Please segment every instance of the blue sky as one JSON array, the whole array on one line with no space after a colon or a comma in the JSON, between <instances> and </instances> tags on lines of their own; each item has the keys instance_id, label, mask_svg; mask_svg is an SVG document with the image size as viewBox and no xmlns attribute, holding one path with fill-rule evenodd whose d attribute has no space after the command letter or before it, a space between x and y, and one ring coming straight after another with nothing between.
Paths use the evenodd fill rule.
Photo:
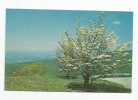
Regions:
<instances>
[{"instance_id":1,"label":"blue sky","mask_svg":"<svg viewBox=\"0 0 138 100\"><path fill-rule=\"evenodd\" d=\"M60 35L63 31L68 30L73 36L75 33L74 25L78 19L82 19L81 26L88 24L89 19L90 20L98 20L96 19L97 13L97 11L81 11L61 10L42 10L14 9L7 9L6 12L6 51L10 50L21 51L55 51L56 48L60 39ZM115 32L120 38L119 43L127 42L128 41L132 41L133 27L133 13L131 12L105 12L106 16L104 18L104 22L106 23L108 31L115 31ZM133 47L131 46L128 48L130 49Z\"/></svg>"}]
</instances>

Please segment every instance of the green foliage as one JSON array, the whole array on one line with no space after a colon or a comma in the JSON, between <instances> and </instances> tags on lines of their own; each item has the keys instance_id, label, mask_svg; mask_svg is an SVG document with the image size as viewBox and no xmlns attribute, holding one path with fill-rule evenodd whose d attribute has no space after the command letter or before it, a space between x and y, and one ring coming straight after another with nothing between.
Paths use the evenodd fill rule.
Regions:
<instances>
[{"instance_id":1,"label":"green foliage","mask_svg":"<svg viewBox=\"0 0 138 100\"><path fill-rule=\"evenodd\" d=\"M116 66L113 70L113 73L125 73L132 74L132 60L128 62L125 63L127 64L117 67ZM121 60L125 59L127 61L131 59L132 59L132 50L128 50L130 51L125 51L129 53L128 55L121 59Z\"/></svg>"},{"instance_id":2,"label":"green foliage","mask_svg":"<svg viewBox=\"0 0 138 100\"><path fill-rule=\"evenodd\" d=\"M40 62L32 62L32 63L24 65L25 64L21 65L21 67L13 71L13 75L16 76L23 76L36 75L43 75L45 72L46 74L47 68L46 64L45 66Z\"/></svg>"},{"instance_id":3,"label":"green foliage","mask_svg":"<svg viewBox=\"0 0 138 100\"><path fill-rule=\"evenodd\" d=\"M128 73L132 74L132 67L130 66L122 66L124 67L119 67L114 69L113 73Z\"/></svg>"},{"instance_id":4,"label":"green foliage","mask_svg":"<svg viewBox=\"0 0 138 100\"><path fill-rule=\"evenodd\" d=\"M25 63L23 64L5 64L5 75L6 77L11 76L13 76L13 73L16 69L23 68L21 67L27 65Z\"/></svg>"}]
</instances>

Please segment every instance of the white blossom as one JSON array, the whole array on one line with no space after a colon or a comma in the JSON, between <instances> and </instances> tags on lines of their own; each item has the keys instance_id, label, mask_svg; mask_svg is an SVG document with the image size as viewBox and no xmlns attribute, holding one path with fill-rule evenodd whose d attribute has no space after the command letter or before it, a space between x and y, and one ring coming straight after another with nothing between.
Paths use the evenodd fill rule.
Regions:
<instances>
[{"instance_id":1,"label":"white blossom","mask_svg":"<svg viewBox=\"0 0 138 100\"><path fill-rule=\"evenodd\" d=\"M124 55L122 56L126 56L130 53L127 52L122 54Z\"/></svg>"},{"instance_id":2,"label":"white blossom","mask_svg":"<svg viewBox=\"0 0 138 100\"><path fill-rule=\"evenodd\" d=\"M92 64L90 63L84 63L89 66Z\"/></svg>"},{"instance_id":3,"label":"white blossom","mask_svg":"<svg viewBox=\"0 0 138 100\"><path fill-rule=\"evenodd\" d=\"M74 70L78 69L78 67L73 67Z\"/></svg>"},{"instance_id":4,"label":"white blossom","mask_svg":"<svg viewBox=\"0 0 138 100\"><path fill-rule=\"evenodd\" d=\"M110 66L116 66L118 64L114 63L112 63L114 64Z\"/></svg>"},{"instance_id":5,"label":"white blossom","mask_svg":"<svg viewBox=\"0 0 138 100\"><path fill-rule=\"evenodd\" d=\"M59 69L59 71L62 71L64 69Z\"/></svg>"},{"instance_id":6,"label":"white blossom","mask_svg":"<svg viewBox=\"0 0 138 100\"><path fill-rule=\"evenodd\" d=\"M104 59L111 58L111 55L105 55L103 54L99 56L98 55L97 59Z\"/></svg>"},{"instance_id":7,"label":"white blossom","mask_svg":"<svg viewBox=\"0 0 138 100\"><path fill-rule=\"evenodd\" d=\"M95 60L93 61L96 63L99 61Z\"/></svg>"},{"instance_id":8,"label":"white blossom","mask_svg":"<svg viewBox=\"0 0 138 100\"><path fill-rule=\"evenodd\" d=\"M116 60L116 62L121 62L121 60Z\"/></svg>"},{"instance_id":9,"label":"white blossom","mask_svg":"<svg viewBox=\"0 0 138 100\"><path fill-rule=\"evenodd\" d=\"M129 62L130 62L133 60L131 59L126 60Z\"/></svg>"},{"instance_id":10,"label":"white blossom","mask_svg":"<svg viewBox=\"0 0 138 100\"><path fill-rule=\"evenodd\" d=\"M70 66L74 66L71 64L67 64L67 66L72 67Z\"/></svg>"},{"instance_id":11,"label":"white blossom","mask_svg":"<svg viewBox=\"0 0 138 100\"><path fill-rule=\"evenodd\" d=\"M111 59L105 59L105 61L111 61Z\"/></svg>"}]
</instances>

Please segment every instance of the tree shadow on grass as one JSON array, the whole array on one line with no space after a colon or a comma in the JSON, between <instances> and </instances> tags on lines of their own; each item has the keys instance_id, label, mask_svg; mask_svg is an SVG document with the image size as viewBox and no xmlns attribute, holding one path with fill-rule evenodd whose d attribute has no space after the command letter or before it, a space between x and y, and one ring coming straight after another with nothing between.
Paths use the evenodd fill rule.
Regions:
<instances>
[{"instance_id":1,"label":"tree shadow on grass","mask_svg":"<svg viewBox=\"0 0 138 100\"><path fill-rule=\"evenodd\" d=\"M121 85L116 83L106 81L108 82L104 83L93 83L91 86L90 84L88 88L84 88L84 87L83 83L79 83L71 82L72 83L68 84L68 88L72 89L73 90L81 91L86 92L99 92L114 93L131 93L131 89L125 88L125 87Z\"/></svg>"},{"instance_id":2,"label":"tree shadow on grass","mask_svg":"<svg viewBox=\"0 0 138 100\"><path fill-rule=\"evenodd\" d=\"M72 77L62 76L58 76L58 78L67 79L77 79L79 77Z\"/></svg>"}]
</instances>

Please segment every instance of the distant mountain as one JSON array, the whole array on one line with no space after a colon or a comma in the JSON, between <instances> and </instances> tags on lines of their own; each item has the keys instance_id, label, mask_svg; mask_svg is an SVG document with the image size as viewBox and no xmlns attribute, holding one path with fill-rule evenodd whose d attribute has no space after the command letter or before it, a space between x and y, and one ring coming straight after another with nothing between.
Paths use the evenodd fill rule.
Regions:
<instances>
[{"instance_id":1,"label":"distant mountain","mask_svg":"<svg viewBox=\"0 0 138 100\"><path fill-rule=\"evenodd\" d=\"M51 59L56 58L56 53L51 51L6 51L6 58L5 56L6 63L14 63L27 62L40 60Z\"/></svg>"}]
</instances>

